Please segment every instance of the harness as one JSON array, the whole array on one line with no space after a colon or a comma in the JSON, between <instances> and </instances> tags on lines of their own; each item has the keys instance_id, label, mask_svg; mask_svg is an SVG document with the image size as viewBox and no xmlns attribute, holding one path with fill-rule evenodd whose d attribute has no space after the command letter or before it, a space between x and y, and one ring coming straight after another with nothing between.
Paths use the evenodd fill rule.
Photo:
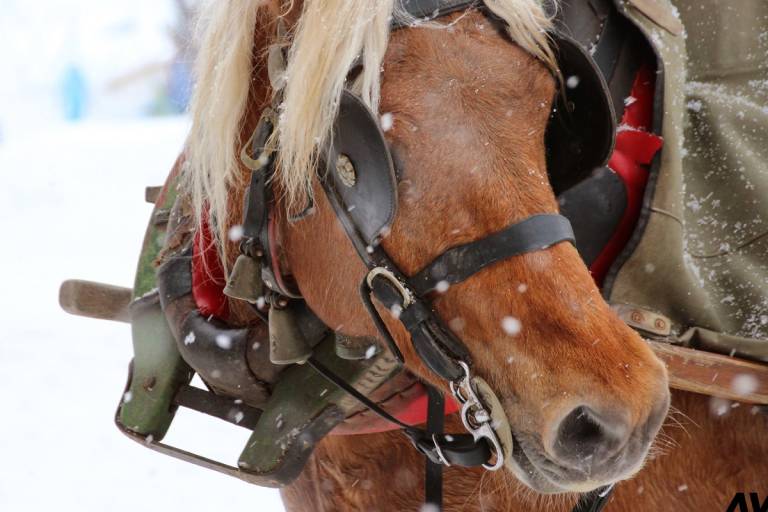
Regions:
<instances>
[{"instance_id":1,"label":"harness","mask_svg":"<svg viewBox=\"0 0 768 512\"><path fill-rule=\"evenodd\" d=\"M379 243L394 221L398 202L395 167L376 116L350 91L343 92L331 144L324 152L323 190L368 273L360 284L360 298L377 328L383 347L376 340L350 338L323 325L303 301L290 280L280 271L275 244L270 179L274 171L274 148L269 145L275 125L275 110L266 109L241 157L252 172L245 198L241 251L223 293L252 303L269 327L268 346L255 347L253 339L264 339L264 325L235 329L209 314L226 305L214 299L208 312L200 312L200 289L194 285L195 237L206 236L195 232L183 199L175 197L175 175L170 179L156 205L156 222L149 226L132 302L136 358L129 376L126 396L115 417L120 430L150 448L260 485L283 486L298 476L317 441L362 406L401 428L427 460L426 500L439 506L442 500L442 465L479 466L498 471L514 450L514 439L499 402L489 384L473 373L470 352L433 309L431 298L436 290L468 280L491 264L563 242L575 243L570 221L562 215L536 214L485 238L447 250L412 277L402 273ZM547 159L552 179L562 186L585 179L591 170L603 165L612 151L617 114L604 75L588 52L561 26L555 37L562 76L579 76L580 85L558 96L547 131ZM447 382L467 433L443 435L443 420L447 406L440 392L428 386L427 429L417 429L386 411L369 395L402 371L403 357L373 300L386 307L408 332L416 353L430 370ZM193 408L254 431L235 468L161 443L178 406ZM478 1L440 0L404 0L401 5L412 17L431 20L478 5ZM609 488L584 495L576 508L599 511L608 500ZM279 72L284 63L283 51L272 49L269 60L271 71ZM605 55L616 40L606 36L597 41L596 56ZM169 250L156 242L166 232L181 240ZM188 386L193 373L199 373L212 392ZM150 279L151 262L160 256L163 263ZM616 66L616 59L604 58L605 65Z\"/></svg>"},{"instance_id":2,"label":"harness","mask_svg":"<svg viewBox=\"0 0 768 512\"><path fill-rule=\"evenodd\" d=\"M431 387L427 430L415 428L389 414L312 355L312 349L302 336L270 336L272 363L308 363L317 372L373 412L401 428L427 460L427 500L441 505L440 468L444 465L482 466L493 471L500 469L513 450L513 439L498 400L488 384L472 373L472 360L466 345L446 325L433 308L429 296L439 288L463 282L490 265L517 255L545 249L564 241L575 242L569 219L557 214L533 215L485 238L447 250L414 276L404 275L379 243L394 221L397 205L397 178L387 144L375 115L350 91L343 92L331 144L324 153L326 169L322 183L326 196L368 273L360 284L360 297L388 351L400 368L405 361L372 298L390 310L409 334L416 353L430 370L449 383L453 398L461 405L460 416L468 434L443 435L440 421L444 409L442 397ZM252 169L251 181L245 199L242 249L224 293L253 303L264 295L269 305L269 324L298 297L280 278L271 246L269 211L271 202L269 181L274 171L274 148L268 146L274 130L274 111L265 111L250 141L251 152L244 159ZM582 131L557 134L572 127L559 116L548 131L550 140L569 138L568 151L550 152L561 157L570 152L569 165L588 169L603 165L613 146L614 111L606 93L590 101L592 109L574 110L575 97L562 105L567 114L580 117L576 123ZM561 69L566 72L576 69L583 74L587 92L590 86L605 91L606 84L581 46L563 36L559 42ZM475 1L429 1L405 1L402 6L415 18L433 20L456 11L477 6ZM608 492L599 492L593 503L603 502ZM584 139L588 134L597 135L596 141ZM281 56L269 58L271 62L281 62Z\"/></svg>"}]
</instances>

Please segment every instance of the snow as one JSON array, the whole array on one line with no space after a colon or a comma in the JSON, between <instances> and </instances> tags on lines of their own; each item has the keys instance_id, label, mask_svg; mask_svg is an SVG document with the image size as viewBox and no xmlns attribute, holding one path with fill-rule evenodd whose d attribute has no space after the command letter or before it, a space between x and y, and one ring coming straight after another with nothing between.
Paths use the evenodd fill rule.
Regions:
<instances>
[{"instance_id":1,"label":"snow","mask_svg":"<svg viewBox=\"0 0 768 512\"><path fill-rule=\"evenodd\" d=\"M511 336L515 336L520 333L521 329L521 324L520 320L512 316L507 316L502 319L502 328L506 334Z\"/></svg>"},{"instance_id":2,"label":"snow","mask_svg":"<svg viewBox=\"0 0 768 512\"><path fill-rule=\"evenodd\" d=\"M229 350L232 346L232 339L229 335L223 334L218 334L215 339L215 343L216 343L218 347L224 350Z\"/></svg>"},{"instance_id":3,"label":"snow","mask_svg":"<svg viewBox=\"0 0 768 512\"><path fill-rule=\"evenodd\" d=\"M580 82L580 78L576 75L572 75L567 78L566 83L567 88L572 89L576 88Z\"/></svg>"},{"instance_id":4,"label":"snow","mask_svg":"<svg viewBox=\"0 0 768 512\"><path fill-rule=\"evenodd\" d=\"M750 374L737 374L731 382L732 389L740 396L745 396L750 394L757 390L758 384L757 378Z\"/></svg>"},{"instance_id":5,"label":"snow","mask_svg":"<svg viewBox=\"0 0 768 512\"><path fill-rule=\"evenodd\" d=\"M244 230L243 226L239 225L234 225L229 229L228 234L228 238L233 242L238 242L243 238L244 234Z\"/></svg>"},{"instance_id":6,"label":"snow","mask_svg":"<svg viewBox=\"0 0 768 512\"><path fill-rule=\"evenodd\" d=\"M18 131L0 143L0 171L4 180L0 192L0 226L4 238L2 256L3 284L0 288L0 313L5 328L0 343L0 444L0 511L126 511L165 512L173 510L202 511L222 509L272 511L283 510L277 490L258 487L148 450L123 436L113 424L113 415L122 396L132 351L129 325L70 316L59 309L57 298L59 284L66 278L81 278L131 287L142 237L152 207L144 202L144 186L161 184L172 164L189 128L184 117L116 122L89 121L79 124L41 123L36 131ZM187 411L181 411L165 441L233 463L244 446L249 431Z\"/></svg>"},{"instance_id":7,"label":"snow","mask_svg":"<svg viewBox=\"0 0 768 512\"><path fill-rule=\"evenodd\" d=\"M123 393L132 351L129 325L70 316L58 307L58 288L63 279L78 278L131 287L151 205L144 203L144 186L162 184L175 159L189 128L186 117L147 118L167 80L162 68L176 53L168 31L177 19L173 0L137 0L119 3L94 0L1 0L0 9L0 82L0 227L2 231L0 317L4 327L0 342L0 511L123 512L211 511L226 508L267 512L284 510L277 490L262 488L156 453L128 439L115 427L113 418L119 402L132 400L131 393ZM248 430L182 409L164 441L234 465L247 440ZM82 72L88 93L83 122L63 123L62 79L73 64Z\"/></svg>"},{"instance_id":8,"label":"snow","mask_svg":"<svg viewBox=\"0 0 768 512\"><path fill-rule=\"evenodd\" d=\"M393 123L393 115L390 113L385 113L381 115L380 124L382 131L386 132L392 129Z\"/></svg>"}]
</instances>

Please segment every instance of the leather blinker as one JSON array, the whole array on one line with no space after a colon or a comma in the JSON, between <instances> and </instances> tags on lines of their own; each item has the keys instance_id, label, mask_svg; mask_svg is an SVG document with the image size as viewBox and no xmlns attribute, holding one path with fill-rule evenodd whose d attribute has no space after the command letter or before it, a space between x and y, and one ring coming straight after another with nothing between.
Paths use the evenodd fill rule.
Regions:
<instances>
[{"instance_id":1,"label":"leather blinker","mask_svg":"<svg viewBox=\"0 0 768 512\"><path fill-rule=\"evenodd\" d=\"M327 176L331 181L344 206L366 243L373 245L390 228L395 216L397 203L397 189L395 171L387 144L377 118L361 100L348 91L344 91L341 99L339 111L334 127L332 140L326 154Z\"/></svg>"},{"instance_id":2,"label":"leather blinker","mask_svg":"<svg viewBox=\"0 0 768 512\"><path fill-rule=\"evenodd\" d=\"M585 49L570 37L558 33L554 37L557 48L557 59L563 81L563 93L558 92L555 105L546 132L546 147L547 167L551 182L556 193L566 190L586 177L595 169L606 164L614 148L616 126L615 113L607 83L594 60Z\"/></svg>"}]
</instances>

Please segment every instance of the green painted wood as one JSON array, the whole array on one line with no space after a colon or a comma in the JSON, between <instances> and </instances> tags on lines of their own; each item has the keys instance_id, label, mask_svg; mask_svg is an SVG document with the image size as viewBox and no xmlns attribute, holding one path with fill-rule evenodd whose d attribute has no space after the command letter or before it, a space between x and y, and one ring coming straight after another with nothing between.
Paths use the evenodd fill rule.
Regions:
<instances>
[{"instance_id":1,"label":"green painted wood","mask_svg":"<svg viewBox=\"0 0 768 512\"><path fill-rule=\"evenodd\" d=\"M117 420L127 429L144 436L152 436L153 440L158 441L165 435L173 419L176 408L173 404L173 398L181 385L189 383L194 372L183 360L178 351L174 337L169 328L157 297L137 303L132 306L132 333L134 349L133 369L127 392L122 399Z\"/></svg>"},{"instance_id":2,"label":"green painted wood","mask_svg":"<svg viewBox=\"0 0 768 512\"><path fill-rule=\"evenodd\" d=\"M265 477L259 484L279 486L287 484L299 474L317 441L346 417L351 411L360 407L358 403L307 365L294 365L283 373L264 409L263 413L239 460L239 467L251 474L257 474ZM335 353L335 337L331 335L314 348L314 356L343 379L352 384L364 394L368 394L399 371L400 367L387 350L368 360L351 361L338 358Z\"/></svg>"},{"instance_id":3,"label":"green painted wood","mask_svg":"<svg viewBox=\"0 0 768 512\"><path fill-rule=\"evenodd\" d=\"M162 311L156 289L156 260L165 242L167 222L159 222L160 217L170 210L177 196L178 173L172 173L160 193L146 231L137 267L133 293L134 299L130 307L134 356L131 378L118 410L117 421L125 428L144 437L152 436L153 441L159 441L166 433L173 419L175 408L173 398L181 385L188 383L193 375L191 368L186 364L178 351L175 340Z\"/></svg>"},{"instance_id":4,"label":"green painted wood","mask_svg":"<svg viewBox=\"0 0 768 512\"><path fill-rule=\"evenodd\" d=\"M156 260L164 245L167 222L156 222L160 217L167 216L175 201L178 194L178 172L172 172L158 197L146 230L139 259L134 283L133 294L135 299L142 297L156 288L155 265Z\"/></svg>"}]
</instances>

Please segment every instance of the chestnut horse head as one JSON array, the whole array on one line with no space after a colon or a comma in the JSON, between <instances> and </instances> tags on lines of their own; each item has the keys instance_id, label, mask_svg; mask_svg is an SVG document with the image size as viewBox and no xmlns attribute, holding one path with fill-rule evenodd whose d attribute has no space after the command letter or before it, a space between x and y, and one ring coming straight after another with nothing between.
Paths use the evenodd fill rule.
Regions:
<instances>
[{"instance_id":1,"label":"chestnut horse head","mask_svg":"<svg viewBox=\"0 0 768 512\"><path fill-rule=\"evenodd\" d=\"M200 207L207 201L222 233L241 219L239 207L247 172L229 161L269 98L263 51L270 41L276 16L283 16L294 29L280 130L281 168L275 185L283 204L279 235L282 257L308 305L330 327L349 336L379 336L359 299L358 286L367 272L350 243L314 174L316 144L325 141L344 81L362 51L362 96L385 117L385 135L397 168L399 202L395 221L381 245L404 273L411 276L449 248L482 239L532 215L559 211L547 174L544 135L556 89L551 54L541 35L549 23L536 0L497 0L486 4L511 27L508 31L479 11L468 10L440 20L449 27L407 27L388 34L392 2L346 1L308 2L299 17L297 5L284 14L274 5L251 1L247 7L219 6L202 69L221 67L201 77L190 145L190 182ZM516 443L505 465L524 483L542 493L585 491L632 476L640 467L667 411L669 399L665 369L638 335L621 322L604 300L573 245L560 243L543 250L515 256L485 268L467 280L436 292L432 303L437 314L468 347L474 362L473 372L489 383L501 401ZM385 309L381 311L404 356L408 370L443 390L447 384L429 371L415 353L407 333ZM311 193L315 206L311 215L291 223L283 213ZM257 42L254 58L234 36ZM245 69L252 77L243 86L232 78ZM348 27L352 15L367 17L358 26ZM239 131L222 124L240 118ZM216 22L231 29L233 35L215 30ZM309 98L321 106L298 106ZM312 140L308 152L295 147ZM217 93L235 96L213 100Z\"/></svg>"}]
</instances>

